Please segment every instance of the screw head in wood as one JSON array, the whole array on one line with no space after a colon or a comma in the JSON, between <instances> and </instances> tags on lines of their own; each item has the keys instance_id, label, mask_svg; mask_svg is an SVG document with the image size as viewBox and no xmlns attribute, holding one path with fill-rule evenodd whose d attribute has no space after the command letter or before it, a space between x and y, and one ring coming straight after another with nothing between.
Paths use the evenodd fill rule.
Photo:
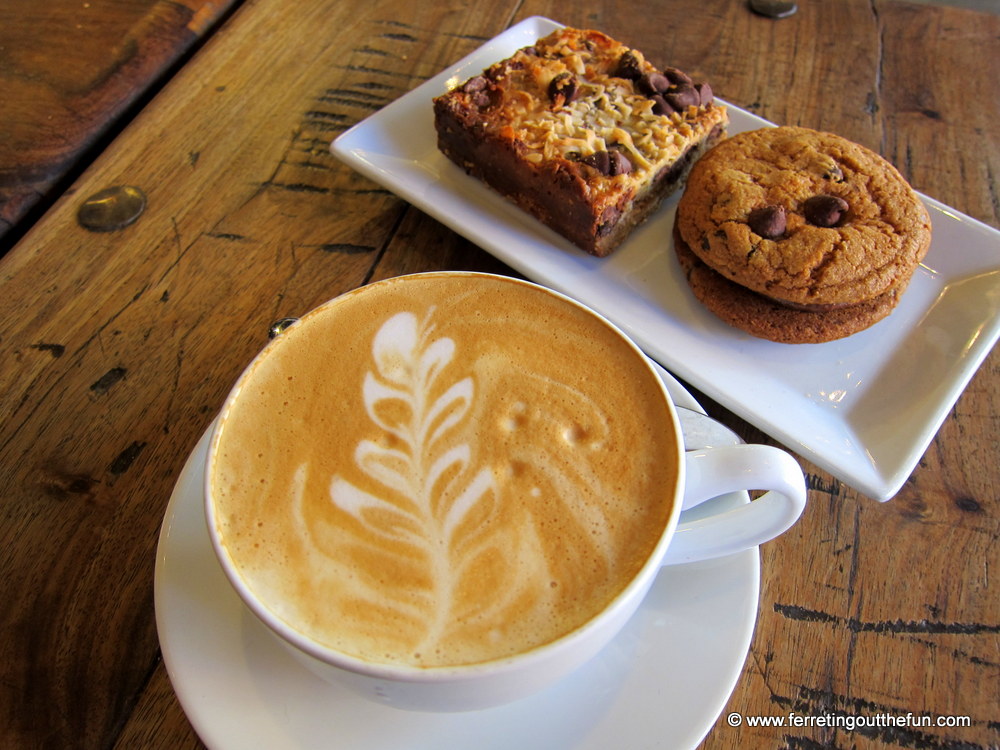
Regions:
<instances>
[{"instance_id":1,"label":"screw head in wood","mask_svg":"<svg viewBox=\"0 0 1000 750\"><path fill-rule=\"evenodd\" d=\"M271 339L275 338L286 330L292 325L298 321L298 318L292 317L286 317L275 321L269 326L268 333L268 338Z\"/></svg>"},{"instance_id":2,"label":"screw head in wood","mask_svg":"<svg viewBox=\"0 0 1000 750\"><path fill-rule=\"evenodd\" d=\"M88 197L80 206L77 216L78 224L91 231L104 232L119 230L133 223L142 213L146 206L146 196L142 190L134 186L122 185L104 189Z\"/></svg>"},{"instance_id":3,"label":"screw head in wood","mask_svg":"<svg viewBox=\"0 0 1000 750\"><path fill-rule=\"evenodd\" d=\"M749 4L752 10L760 15L772 18L784 18L793 15L797 10L797 4L788 0L749 0Z\"/></svg>"}]
</instances>

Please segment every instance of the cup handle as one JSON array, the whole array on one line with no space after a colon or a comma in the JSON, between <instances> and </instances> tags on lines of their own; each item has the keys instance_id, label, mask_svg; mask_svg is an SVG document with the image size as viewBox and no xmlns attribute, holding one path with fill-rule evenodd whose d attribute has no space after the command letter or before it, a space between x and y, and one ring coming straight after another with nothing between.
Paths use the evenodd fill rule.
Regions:
<instances>
[{"instance_id":1,"label":"cup handle","mask_svg":"<svg viewBox=\"0 0 1000 750\"><path fill-rule=\"evenodd\" d=\"M724 512L695 520L679 523L663 558L662 565L672 565L720 557L753 547L773 539L791 527L800 516L806 504L805 478L799 465L790 454L773 446L742 444L692 451L685 454L686 472L684 507L691 507L711 498L730 492L753 489L769 491L752 502Z\"/></svg>"}]
</instances>

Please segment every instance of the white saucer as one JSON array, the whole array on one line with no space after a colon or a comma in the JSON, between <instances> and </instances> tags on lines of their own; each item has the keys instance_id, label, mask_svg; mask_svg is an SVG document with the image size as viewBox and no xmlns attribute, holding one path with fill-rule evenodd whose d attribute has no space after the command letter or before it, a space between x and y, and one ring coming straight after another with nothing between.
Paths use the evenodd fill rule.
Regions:
<instances>
[{"instance_id":1,"label":"white saucer","mask_svg":"<svg viewBox=\"0 0 1000 750\"><path fill-rule=\"evenodd\" d=\"M893 314L869 329L842 340L810 345L786 345L754 338L723 323L696 301L679 270L671 240L677 196L673 197L609 258L588 256L457 167L437 150L431 99L561 25L547 18L533 17L516 24L452 66L343 133L330 145L333 153L362 174L383 185L535 281L581 300L619 325L645 352L679 377L829 473L877 500L891 499L908 478L960 394L1000 336L1000 232L923 195L933 222L932 246ZM749 112L728 104L731 134L773 125ZM711 82L718 91L725 82Z\"/></svg>"},{"instance_id":2,"label":"white saucer","mask_svg":"<svg viewBox=\"0 0 1000 750\"><path fill-rule=\"evenodd\" d=\"M676 750L696 747L713 726L738 680L752 637L758 605L760 565L757 548L722 559L663 569L643 605L619 636L596 658L574 674L540 694L505 707L463 714L410 713L382 706L320 681L294 661L238 600L216 562L205 527L201 481L207 448L207 432L187 461L171 497L160 533L155 575L156 620L163 658L178 698L199 737L213 750L338 748L433 750L509 748L546 750L669 747ZM677 404L702 411L696 401L667 374L662 375ZM711 502L747 502L745 492Z\"/></svg>"}]
</instances>

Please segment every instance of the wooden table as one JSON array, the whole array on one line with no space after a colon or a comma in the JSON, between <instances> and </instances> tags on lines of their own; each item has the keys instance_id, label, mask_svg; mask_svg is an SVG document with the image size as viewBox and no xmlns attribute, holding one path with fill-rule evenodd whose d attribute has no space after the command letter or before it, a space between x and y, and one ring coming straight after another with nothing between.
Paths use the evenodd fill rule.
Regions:
<instances>
[{"instance_id":1,"label":"wooden table","mask_svg":"<svg viewBox=\"0 0 1000 750\"><path fill-rule=\"evenodd\" d=\"M710 81L719 95L774 122L831 130L875 149L895 163L916 188L994 227L1000 227L999 15L886 0L803 2L797 15L776 22L753 14L734 0L673 0L656 4L516 2L414 3L397 0L257 0L246 3L183 3L223 21L198 27L206 41L196 54L167 55L131 80L132 109L79 94L102 113L89 125L114 136L98 154L84 144L73 145L45 183L59 194L45 214L11 213L19 241L0 261L2 427L0 431L0 604L0 747L199 747L161 661L154 619L153 574L160 523L178 474L239 371L262 345L267 324L369 281L412 271L449 268L509 271L491 256L337 161L328 152L329 140L524 17L539 15L598 29ZM1000 746L1000 598L997 594L1000 467L1000 359L994 351L973 378L908 481L891 503L879 504L805 461L811 503L797 527L762 549L763 580L756 633L738 685L702 748L983 748ZM804 714L968 716L970 726L915 728L730 727L725 714L778 717ZM136 222L116 232L90 232L78 225L77 209L94 192L123 183L141 188L149 202ZM58 71L71 27L48 22L44 34L26 22L23 47L5 30L0 73L9 74L14 55L35 55L35 65ZM47 117L40 77L4 103L22 114L3 123L0 140L22 135ZM8 5L28 23L78 2ZM751 441L771 440L716 404L707 408ZM5 185L30 184L39 156L3 171ZM81 6L94 14L181 4L132 2L104 9L96 0Z\"/></svg>"}]
</instances>

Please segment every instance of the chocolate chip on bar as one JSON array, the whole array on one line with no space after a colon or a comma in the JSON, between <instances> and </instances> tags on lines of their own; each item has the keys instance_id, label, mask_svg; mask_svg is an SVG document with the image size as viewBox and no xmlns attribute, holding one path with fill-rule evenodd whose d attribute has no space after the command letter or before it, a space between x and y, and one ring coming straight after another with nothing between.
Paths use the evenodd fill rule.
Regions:
<instances>
[{"instance_id":1,"label":"chocolate chip on bar","mask_svg":"<svg viewBox=\"0 0 1000 750\"><path fill-rule=\"evenodd\" d=\"M468 93L473 104L480 109L485 109L489 107L491 103L491 99L489 95L489 81L483 76L476 76L467 81L462 88L464 92Z\"/></svg>"},{"instance_id":2,"label":"chocolate chip on bar","mask_svg":"<svg viewBox=\"0 0 1000 750\"><path fill-rule=\"evenodd\" d=\"M692 84L682 84L667 91L663 98L677 111L682 111L691 106L699 106L701 101L701 97L697 89Z\"/></svg>"},{"instance_id":3,"label":"chocolate chip on bar","mask_svg":"<svg viewBox=\"0 0 1000 750\"><path fill-rule=\"evenodd\" d=\"M626 156L619 151L613 149L610 151L598 151L583 158L582 162L594 168L604 176L615 176L621 174L629 174L632 170L632 165Z\"/></svg>"},{"instance_id":4,"label":"chocolate chip on bar","mask_svg":"<svg viewBox=\"0 0 1000 750\"><path fill-rule=\"evenodd\" d=\"M649 98L654 102L652 113L659 115L669 115L677 110L660 94L654 94Z\"/></svg>"},{"instance_id":5,"label":"chocolate chip on bar","mask_svg":"<svg viewBox=\"0 0 1000 750\"><path fill-rule=\"evenodd\" d=\"M699 106L706 106L712 103L714 99L714 94L710 86L707 82L702 82L695 84L695 88L699 95Z\"/></svg>"},{"instance_id":6,"label":"chocolate chip on bar","mask_svg":"<svg viewBox=\"0 0 1000 750\"><path fill-rule=\"evenodd\" d=\"M668 116L675 112L683 112L689 106L708 106L715 100L711 87L706 83L694 83L692 78L678 68L668 67L661 72L643 72L639 59L630 51L626 51L619 59L614 75L632 81L637 91L645 95L653 101L653 114ZM554 94L550 92L550 97L554 98Z\"/></svg>"},{"instance_id":7,"label":"chocolate chip on bar","mask_svg":"<svg viewBox=\"0 0 1000 750\"><path fill-rule=\"evenodd\" d=\"M682 84L692 85L693 83L692 79L685 73L679 69L674 67L668 67L663 70L663 73L670 81L672 85L684 85Z\"/></svg>"},{"instance_id":8,"label":"chocolate chip on bar","mask_svg":"<svg viewBox=\"0 0 1000 750\"><path fill-rule=\"evenodd\" d=\"M572 74L564 72L556 76L551 82L548 89L549 97L553 104L557 108L563 106L572 102L577 96L579 92L579 87L575 78Z\"/></svg>"},{"instance_id":9,"label":"chocolate chip on bar","mask_svg":"<svg viewBox=\"0 0 1000 750\"><path fill-rule=\"evenodd\" d=\"M610 153L610 176L622 174L629 174L632 170L632 165L629 159L620 151L613 149Z\"/></svg>"},{"instance_id":10,"label":"chocolate chip on bar","mask_svg":"<svg viewBox=\"0 0 1000 750\"><path fill-rule=\"evenodd\" d=\"M634 81L638 79L642 76L642 68L640 62L633 52L627 51L620 56L614 76Z\"/></svg>"},{"instance_id":11,"label":"chocolate chip on bar","mask_svg":"<svg viewBox=\"0 0 1000 750\"><path fill-rule=\"evenodd\" d=\"M604 176L610 174L610 157L607 151L597 151L582 158L582 162L592 167Z\"/></svg>"},{"instance_id":12,"label":"chocolate chip on bar","mask_svg":"<svg viewBox=\"0 0 1000 750\"><path fill-rule=\"evenodd\" d=\"M821 227L835 227L841 222L849 207L848 203L840 197L829 195L816 195L804 201L802 208L804 216L809 223Z\"/></svg>"},{"instance_id":13,"label":"chocolate chip on bar","mask_svg":"<svg viewBox=\"0 0 1000 750\"><path fill-rule=\"evenodd\" d=\"M669 88L671 84L667 77L658 73L648 73L639 79L638 88L649 97L656 94L661 94Z\"/></svg>"}]
</instances>

